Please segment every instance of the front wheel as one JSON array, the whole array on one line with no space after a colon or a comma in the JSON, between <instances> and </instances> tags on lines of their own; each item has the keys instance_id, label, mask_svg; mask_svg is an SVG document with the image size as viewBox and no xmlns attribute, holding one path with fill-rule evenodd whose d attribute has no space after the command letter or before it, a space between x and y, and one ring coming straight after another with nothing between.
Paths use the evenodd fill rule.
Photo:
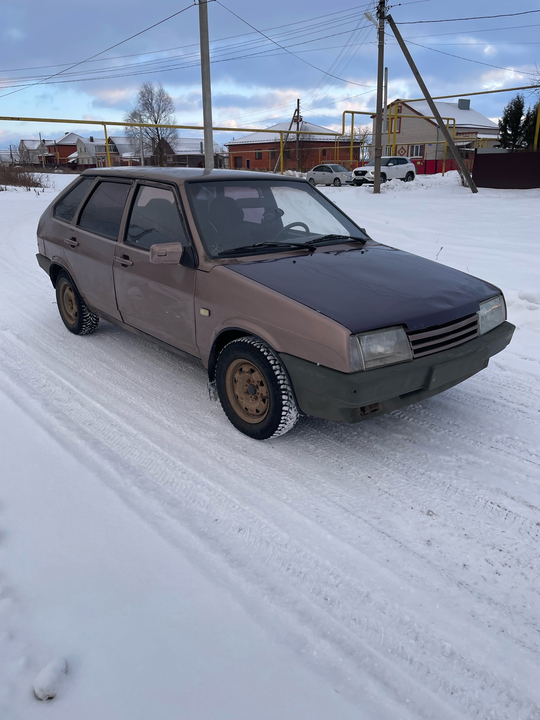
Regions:
<instances>
[{"instance_id":1,"label":"front wheel","mask_svg":"<svg viewBox=\"0 0 540 720\"><path fill-rule=\"evenodd\" d=\"M333 185L337 187L341 186L341 180L339 178L335 178L333 182Z\"/></svg>"},{"instance_id":2,"label":"front wheel","mask_svg":"<svg viewBox=\"0 0 540 720\"><path fill-rule=\"evenodd\" d=\"M264 342L253 337L243 337L228 343L218 357L216 369L216 385L221 405L230 422L241 432L254 439L263 440L282 435L294 427L299 417L299 413L291 386L286 373L278 357Z\"/></svg>"},{"instance_id":3,"label":"front wheel","mask_svg":"<svg viewBox=\"0 0 540 720\"><path fill-rule=\"evenodd\" d=\"M408 172L405 177L405 182L410 182L414 180L414 176L415 177L413 172Z\"/></svg>"},{"instance_id":4,"label":"front wheel","mask_svg":"<svg viewBox=\"0 0 540 720\"><path fill-rule=\"evenodd\" d=\"M58 277L56 283L56 294L58 309L61 317L67 329L74 334L81 335L91 334L97 328L99 321L99 317L89 311L70 278L65 273L61 273Z\"/></svg>"},{"instance_id":5,"label":"front wheel","mask_svg":"<svg viewBox=\"0 0 540 720\"><path fill-rule=\"evenodd\" d=\"M381 182L384 183L387 181L387 177L385 173L381 173Z\"/></svg>"}]
</instances>

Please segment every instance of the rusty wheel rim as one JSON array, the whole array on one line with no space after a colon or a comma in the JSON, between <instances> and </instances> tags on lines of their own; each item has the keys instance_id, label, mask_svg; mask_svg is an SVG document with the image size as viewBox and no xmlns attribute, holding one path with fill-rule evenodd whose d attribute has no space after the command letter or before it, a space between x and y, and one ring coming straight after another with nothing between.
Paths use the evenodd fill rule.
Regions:
<instances>
[{"instance_id":1,"label":"rusty wheel rim","mask_svg":"<svg viewBox=\"0 0 540 720\"><path fill-rule=\"evenodd\" d=\"M61 293L62 308L67 319L70 324L76 324L78 317L78 305L74 290L70 285L66 283L63 286Z\"/></svg>"},{"instance_id":2,"label":"rusty wheel rim","mask_svg":"<svg viewBox=\"0 0 540 720\"><path fill-rule=\"evenodd\" d=\"M245 359L237 359L230 364L227 370L225 381L227 396L230 403L236 414L247 423L254 424L262 422L268 414L270 406L270 393L265 377L259 368L250 361Z\"/></svg>"}]
</instances>

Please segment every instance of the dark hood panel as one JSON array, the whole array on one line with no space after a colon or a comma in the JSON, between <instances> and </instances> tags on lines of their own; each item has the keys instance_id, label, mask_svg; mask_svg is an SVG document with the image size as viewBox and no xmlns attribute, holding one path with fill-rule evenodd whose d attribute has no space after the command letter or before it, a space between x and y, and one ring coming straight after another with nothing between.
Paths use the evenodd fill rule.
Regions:
<instances>
[{"instance_id":1,"label":"dark hood panel","mask_svg":"<svg viewBox=\"0 0 540 720\"><path fill-rule=\"evenodd\" d=\"M368 244L363 249L317 252L312 255L279 258L227 266L231 270L264 285L329 317L355 333L395 325L404 325L410 330L416 330L453 321L477 311L479 302L497 295L498 289L483 281L438 263L384 245Z\"/></svg>"}]
</instances>

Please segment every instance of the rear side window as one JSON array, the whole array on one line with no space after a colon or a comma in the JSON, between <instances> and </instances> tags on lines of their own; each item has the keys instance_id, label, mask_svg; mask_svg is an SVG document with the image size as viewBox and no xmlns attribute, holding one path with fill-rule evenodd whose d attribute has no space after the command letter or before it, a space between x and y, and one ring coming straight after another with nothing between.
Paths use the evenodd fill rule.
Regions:
<instances>
[{"instance_id":1,"label":"rear side window","mask_svg":"<svg viewBox=\"0 0 540 720\"><path fill-rule=\"evenodd\" d=\"M72 220L82 200L86 194L94 180L94 177L87 177L78 182L75 186L56 206L54 210L54 217L69 222Z\"/></svg>"},{"instance_id":2,"label":"rear side window","mask_svg":"<svg viewBox=\"0 0 540 720\"><path fill-rule=\"evenodd\" d=\"M171 190L142 185L138 190L136 199L132 210L127 232L125 243L148 250L152 245L157 244L179 242L186 246L187 239L174 194Z\"/></svg>"},{"instance_id":3,"label":"rear side window","mask_svg":"<svg viewBox=\"0 0 540 720\"><path fill-rule=\"evenodd\" d=\"M117 239L127 197L131 188L131 184L105 181L100 183L91 196L84 208L79 221L79 227L90 232L115 240Z\"/></svg>"}]
</instances>

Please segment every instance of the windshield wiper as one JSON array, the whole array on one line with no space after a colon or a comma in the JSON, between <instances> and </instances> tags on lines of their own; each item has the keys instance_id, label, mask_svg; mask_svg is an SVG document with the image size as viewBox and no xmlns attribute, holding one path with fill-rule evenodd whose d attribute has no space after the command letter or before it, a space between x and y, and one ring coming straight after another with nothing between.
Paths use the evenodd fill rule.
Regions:
<instances>
[{"instance_id":1,"label":"windshield wiper","mask_svg":"<svg viewBox=\"0 0 540 720\"><path fill-rule=\"evenodd\" d=\"M247 253L252 250L257 251L267 249L305 249L312 253L314 252L314 248L311 242L302 243L300 242L276 242L261 242L221 251L217 256L220 257L230 257L239 254Z\"/></svg>"},{"instance_id":2,"label":"windshield wiper","mask_svg":"<svg viewBox=\"0 0 540 720\"><path fill-rule=\"evenodd\" d=\"M309 245L316 245L320 243L335 241L339 241L344 240L348 242L360 242L365 244L367 242L367 238L363 238L346 235L336 234L326 234L314 239L309 241Z\"/></svg>"}]
</instances>

